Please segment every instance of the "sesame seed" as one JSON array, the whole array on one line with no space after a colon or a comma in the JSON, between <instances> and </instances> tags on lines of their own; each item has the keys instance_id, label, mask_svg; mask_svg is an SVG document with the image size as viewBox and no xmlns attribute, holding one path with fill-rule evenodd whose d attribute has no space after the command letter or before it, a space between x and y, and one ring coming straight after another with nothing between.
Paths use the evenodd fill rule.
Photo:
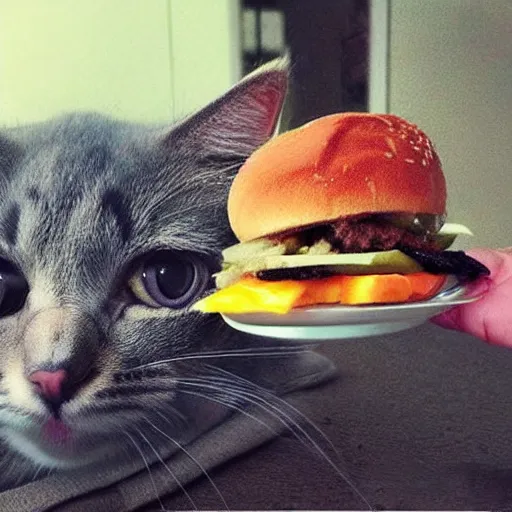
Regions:
<instances>
[{"instance_id":1,"label":"sesame seed","mask_svg":"<svg viewBox=\"0 0 512 512\"><path fill-rule=\"evenodd\" d=\"M393 153L389 152L386 152L384 153L386 158L390 159L393 158Z\"/></svg>"},{"instance_id":2,"label":"sesame seed","mask_svg":"<svg viewBox=\"0 0 512 512\"><path fill-rule=\"evenodd\" d=\"M395 143L393 139L389 137L386 137L386 140L387 144L391 150L392 153L395 154L396 154L396 147Z\"/></svg>"},{"instance_id":3,"label":"sesame seed","mask_svg":"<svg viewBox=\"0 0 512 512\"><path fill-rule=\"evenodd\" d=\"M423 158L421 162L423 167L425 167L427 165L427 161L424 159Z\"/></svg>"},{"instance_id":4,"label":"sesame seed","mask_svg":"<svg viewBox=\"0 0 512 512\"><path fill-rule=\"evenodd\" d=\"M410 159L406 159L404 160L406 163L413 164L416 162L414 160Z\"/></svg>"}]
</instances>

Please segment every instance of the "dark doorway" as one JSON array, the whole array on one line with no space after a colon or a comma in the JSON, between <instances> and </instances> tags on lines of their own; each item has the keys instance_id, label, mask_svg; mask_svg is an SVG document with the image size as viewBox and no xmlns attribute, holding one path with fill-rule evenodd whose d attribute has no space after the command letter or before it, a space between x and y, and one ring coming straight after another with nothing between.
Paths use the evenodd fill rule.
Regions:
<instances>
[{"instance_id":1,"label":"dark doorway","mask_svg":"<svg viewBox=\"0 0 512 512\"><path fill-rule=\"evenodd\" d=\"M347 111L368 111L368 60L369 0L243 0L242 7L243 20L242 25L244 71L249 72L257 66L282 54L288 49L292 64L292 82L289 97L283 117L283 129L296 127L314 118L336 112Z\"/></svg>"}]
</instances>

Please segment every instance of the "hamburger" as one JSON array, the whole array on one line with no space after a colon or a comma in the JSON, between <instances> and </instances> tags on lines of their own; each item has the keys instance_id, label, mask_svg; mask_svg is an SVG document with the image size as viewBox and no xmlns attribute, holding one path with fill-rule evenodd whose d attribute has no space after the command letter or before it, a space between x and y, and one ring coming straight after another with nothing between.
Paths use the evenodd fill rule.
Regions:
<instances>
[{"instance_id":1,"label":"hamburger","mask_svg":"<svg viewBox=\"0 0 512 512\"><path fill-rule=\"evenodd\" d=\"M217 291L196 303L193 308L202 312L237 313L266 312L284 314L293 309L330 304L357 305L402 303L431 299L452 279L464 283L488 274L488 269L461 251L447 250L459 234L471 235L471 231L463 225L446 223L446 183L439 156L427 135L415 125L395 115L362 113L341 113L323 117L271 139L248 158L233 181L228 198L227 210L231 228L240 242L222 251L222 270L214 275Z\"/></svg>"}]
</instances>

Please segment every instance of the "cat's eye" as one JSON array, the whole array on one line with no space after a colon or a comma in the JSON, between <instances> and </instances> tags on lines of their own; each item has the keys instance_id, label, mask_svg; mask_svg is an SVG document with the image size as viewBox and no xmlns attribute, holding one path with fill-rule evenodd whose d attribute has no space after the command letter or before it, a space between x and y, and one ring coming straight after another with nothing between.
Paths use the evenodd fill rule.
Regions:
<instances>
[{"instance_id":1,"label":"cat's eye","mask_svg":"<svg viewBox=\"0 0 512 512\"><path fill-rule=\"evenodd\" d=\"M21 309L25 302L29 289L27 281L19 271L15 267L5 260L0 260L0 317L4 317L15 313Z\"/></svg>"},{"instance_id":2,"label":"cat's eye","mask_svg":"<svg viewBox=\"0 0 512 512\"><path fill-rule=\"evenodd\" d=\"M210 271L203 259L196 255L188 253L178 253L170 251L161 251L143 261L129 281L129 287L136 298L145 304L152 307L166 307L174 309L179 309L187 306L205 290L210 280Z\"/></svg>"}]
</instances>

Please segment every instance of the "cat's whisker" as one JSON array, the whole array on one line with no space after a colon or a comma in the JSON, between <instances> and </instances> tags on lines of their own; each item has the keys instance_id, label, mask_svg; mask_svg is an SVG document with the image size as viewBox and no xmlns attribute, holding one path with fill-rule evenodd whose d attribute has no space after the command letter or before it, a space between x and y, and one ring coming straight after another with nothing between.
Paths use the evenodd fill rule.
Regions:
<instances>
[{"instance_id":1,"label":"cat's whisker","mask_svg":"<svg viewBox=\"0 0 512 512\"><path fill-rule=\"evenodd\" d=\"M294 434L301 443L307 447L312 447L361 499L371 510L371 505L354 484L339 468L333 460L295 419L275 405L260 397L257 393L253 393L242 387L232 380L224 378L212 377L208 376L208 378L193 378L179 379L179 383L192 386L196 386L202 389L210 389L227 394L231 393L240 398L245 398L247 402L251 403L261 408L279 421ZM332 443L328 440L323 432L306 417L294 408L293 412L298 415L301 420L305 420L315 431L318 434L332 446ZM273 400L280 401L277 396L270 394ZM280 405L289 406L288 402L282 401ZM245 387L250 382L243 379ZM215 387L214 383L221 384ZM256 386L256 391L261 392Z\"/></svg>"},{"instance_id":2,"label":"cat's whisker","mask_svg":"<svg viewBox=\"0 0 512 512\"><path fill-rule=\"evenodd\" d=\"M146 457L140 447L129 433L125 429L123 432L130 440L140 455L144 463L149 475L156 497L162 511L165 512L165 508L161 499L159 495L158 490L151 471L150 466Z\"/></svg>"},{"instance_id":3,"label":"cat's whisker","mask_svg":"<svg viewBox=\"0 0 512 512\"><path fill-rule=\"evenodd\" d=\"M25 471L19 474L18 477L15 482L14 485L16 487L20 486L27 479L29 472L30 471L25 470Z\"/></svg>"},{"instance_id":4,"label":"cat's whisker","mask_svg":"<svg viewBox=\"0 0 512 512\"><path fill-rule=\"evenodd\" d=\"M166 403L166 412L173 414L172 420L168 418L165 418L166 422L170 424L173 428L177 429L180 428L184 428L189 425L189 420L176 408ZM163 418L162 412L157 409L154 409L153 412Z\"/></svg>"},{"instance_id":5,"label":"cat's whisker","mask_svg":"<svg viewBox=\"0 0 512 512\"><path fill-rule=\"evenodd\" d=\"M194 501L183 485L165 462L161 456L156 449L149 440L140 430L136 428L136 430L139 435L148 445L154 453L157 458L166 470L174 480L181 490L185 495L189 501L193 508L196 512L198 509ZM159 498L160 503L162 503Z\"/></svg>"},{"instance_id":6,"label":"cat's whisker","mask_svg":"<svg viewBox=\"0 0 512 512\"><path fill-rule=\"evenodd\" d=\"M195 464L196 464L201 471L205 476L223 503L226 510L229 510L227 503L219 489L207 471L197 459L182 445L155 425L155 424L146 418L146 422L154 429L163 436L170 441L179 449ZM169 423L172 428L172 423L161 413L157 411L156 413L165 421Z\"/></svg>"},{"instance_id":7,"label":"cat's whisker","mask_svg":"<svg viewBox=\"0 0 512 512\"><path fill-rule=\"evenodd\" d=\"M99 396L94 404L82 410L87 412L88 410L105 414L110 414L114 413L121 414L125 412L129 413L133 411L140 411L147 403L147 397L150 392L146 392L144 397L140 399L134 399L139 397L129 396L131 402L126 404L126 394L129 395L130 387L121 388L122 392L119 393L120 399L116 400L116 394L120 391L119 387L109 390L109 394L107 397ZM186 428L189 424L189 419L175 407L167 401L165 402L160 402L165 411L172 414L175 428ZM174 384L166 382L166 385L160 385L158 391L163 394L167 391L174 392L175 388ZM154 413L158 411L158 405L153 408ZM102 398L105 398L106 404L101 403Z\"/></svg>"},{"instance_id":8,"label":"cat's whisker","mask_svg":"<svg viewBox=\"0 0 512 512\"><path fill-rule=\"evenodd\" d=\"M259 418L253 415L248 412L241 406L235 403L243 400L239 398L235 401L233 400L234 396L225 396L219 397L217 393L213 396L208 394L202 393L195 391L185 390L181 390L182 393L192 396L194 396L208 400L217 403L235 411L253 420L264 427L268 430L273 434L277 436L279 435L279 432L272 428L267 424ZM245 398L242 402L246 403Z\"/></svg>"},{"instance_id":9,"label":"cat's whisker","mask_svg":"<svg viewBox=\"0 0 512 512\"><path fill-rule=\"evenodd\" d=\"M130 448L130 444L125 442L117 443L117 447L122 451L124 455L123 462L125 461L129 463L133 466L137 464L136 460L138 460L137 458L138 454L134 454L132 449L131 451Z\"/></svg>"},{"instance_id":10,"label":"cat's whisker","mask_svg":"<svg viewBox=\"0 0 512 512\"><path fill-rule=\"evenodd\" d=\"M218 351L214 351L191 353L140 365L124 370L124 372L136 371L162 365L190 360L205 359L230 358L247 357L282 357L295 355L308 350L308 346L299 347L264 347L243 349Z\"/></svg>"},{"instance_id":11,"label":"cat's whisker","mask_svg":"<svg viewBox=\"0 0 512 512\"><path fill-rule=\"evenodd\" d=\"M300 429L300 433L304 435L309 442L313 441L307 434L305 430L299 425L291 415L295 415L315 431L330 447L339 458L339 455L331 441L327 437L313 422L302 413L278 396L261 387L254 384L236 375L226 371L232 378L207 377L208 382L213 383L218 383L222 389L226 386L237 392L242 392L242 396L251 398L262 403L267 407L277 412L277 414L285 417L285 419ZM283 409L279 409L279 405L290 412L287 414ZM321 449L317 445L316 449ZM277 405L272 403L276 401ZM239 379L238 383L235 379Z\"/></svg>"},{"instance_id":12,"label":"cat's whisker","mask_svg":"<svg viewBox=\"0 0 512 512\"><path fill-rule=\"evenodd\" d=\"M209 370L224 375L227 382L234 381L238 384L244 386L251 391L255 391L262 394L279 403L291 411L303 420L318 434L322 437L324 441L328 443L330 447L337 456L340 456L336 448L332 442L318 426L310 419L300 411L288 402L277 395L258 385L234 373L222 368L210 365L205 365ZM207 378L211 378L209 374Z\"/></svg>"},{"instance_id":13,"label":"cat's whisker","mask_svg":"<svg viewBox=\"0 0 512 512\"><path fill-rule=\"evenodd\" d=\"M180 384L182 385L200 388L202 391L207 390L213 391L226 397L234 398L246 404L249 403L259 407L271 416L275 418L294 434L306 447L307 445L307 435L304 436L306 440L300 436L305 434L303 430L297 423L297 422L288 416L276 406L274 406L267 401L232 384L228 385L224 383L215 386L215 382L209 379L193 378L188 379L180 379Z\"/></svg>"},{"instance_id":14,"label":"cat's whisker","mask_svg":"<svg viewBox=\"0 0 512 512\"><path fill-rule=\"evenodd\" d=\"M248 412L240 405L234 405L233 400L238 404L241 402L245 404L248 403L258 407L277 420L296 437L299 442L309 449L312 447L319 453L336 472L356 493L367 504L369 504L356 488L351 485L349 480L327 454L306 432L297 421L287 415L277 407L273 407L265 401L262 402L257 400L246 393L241 393L236 388L232 389L228 389L225 385L219 386L195 383L195 386L199 388L202 392L196 392L182 389L180 392L213 401L232 409L250 418L277 436L279 432L272 428L265 422Z\"/></svg>"},{"instance_id":15,"label":"cat's whisker","mask_svg":"<svg viewBox=\"0 0 512 512\"><path fill-rule=\"evenodd\" d=\"M10 486L15 486L20 485L20 482L22 482L24 477L27 473L26 468L19 472L18 465L18 460L11 454L7 452L2 454L3 458L0 461L0 474L2 478L1 485L10 484ZM0 487L3 491L2 485Z\"/></svg>"},{"instance_id":16,"label":"cat's whisker","mask_svg":"<svg viewBox=\"0 0 512 512\"><path fill-rule=\"evenodd\" d=\"M329 446L335 455L340 459L340 454L330 439L325 434L312 420L288 402L275 394L260 386L240 376L222 368L210 365L205 365L209 370L226 376L222 379L222 383L233 383L233 381L242 386L250 392L255 391L282 405L312 428ZM209 375L207 380L211 380L211 376Z\"/></svg>"},{"instance_id":17,"label":"cat's whisker","mask_svg":"<svg viewBox=\"0 0 512 512\"><path fill-rule=\"evenodd\" d=\"M31 480L32 480L32 482L36 481L38 477L44 466L42 465L44 464L39 464L37 467Z\"/></svg>"}]
</instances>

